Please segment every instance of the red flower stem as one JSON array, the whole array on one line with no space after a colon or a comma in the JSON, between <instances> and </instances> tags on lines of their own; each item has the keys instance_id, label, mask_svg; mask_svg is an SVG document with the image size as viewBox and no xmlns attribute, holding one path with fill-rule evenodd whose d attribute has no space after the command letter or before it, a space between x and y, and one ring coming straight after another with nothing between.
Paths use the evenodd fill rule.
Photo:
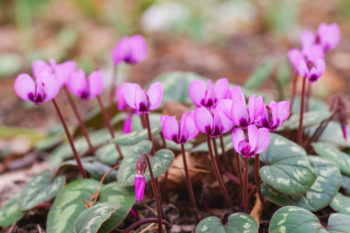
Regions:
<instances>
[{"instance_id":1,"label":"red flower stem","mask_svg":"<svg viewBox=\"0 0 350 233\"><path fill-rule=\"evenodd\" d=\"M306 78L303 78L302 89L301 97L300 112L299 127L298 131L298 135L297 140L299 145L302 145L303 128L303 120L304 108L304 104L305 90Z\"/></svg>"},{"instance_id":2,"label":"red flower stem","mask_svg":"<svg viewBox=\"0 0 350 233\"><path fill-rule=\"evenodd\" d=\"M240 183L241 188L243 189L242 185L243 185L242 171L241 166L240 159L240 155L238 154L234 151L235 160L236 160L237 171Z\"/></svg>"},{"instance_id":3,"label":"red flower stem","mask_svg":"<svg viewBox=\"0 0 350 233\"><path fill-rule=\"evenodd\" d=\"M152 143L152 151L151 149L152 155L155 155L155 148L153 142L151 130L149 118L149 114L147 113L144 114L145 123L147 128L148 136L149 141Z\"/></svg>"},{"instance_id":4,"label":"red flower stem","mask_svg":"<svg viewBox=\"0 0 350 233\"><path fill-rule=\"evenodd\" d=\"M192 187L191 179L189 175L187 163L185 151L184 144L181 144L181 150L183 161L185 173L186 179L186 183L188 191L188 192L191 202L193 209L195 212L196 222L200 221L199 220L199 215L197 207L193 190L193 185Z\"/></svg>"},{"instance_id":5,"label":"red flower stem","mask_svg":"<svg viewBox=\"0 0 350 233\"><path fill-rule=\"evenodd\" d=\"M249 213L249 209L248 192L248 158L244 158L244 167L243 184L243 201L244 209L245 213Z\"/></svg>"},{"instance_id":6,"label":"red flower stem","mask_svg":"<svg viewBox=\"0 0 350 233\"><path fill-rule=\"evenodd\" d=\"M224 158L225 162L228 168L230 165L231 172L233 173L235 169L234 168L233 163L234 162L229 159L225 150L224 140L223 139L223 135L221 135L220 138L220 143L222 151L222 154Z\"/></svg>"},{"instance_id":7,"label":"red flower stem","mask_svg":"<svg viewBox=\"0 0 350 233\"><path fill-rule=\"evenodd\" d=\"M117 66L114 66L112 70L112 81L110 89L109 98L109 105L110 107L113 103L114 98L117 86Z\"/></svg>"},{"instance_id":8,"label":"red flower stem","mask_svg":"<svg viewBox=\"0 0 350 233\"><path fill-rule=\"evenodd\" d=\"M144 129L146 128L145 118L143 114L139 115L139 116L143 130Z\"/></svg>"},{"instance_id":9,"label":"red flower stem","mask_svg":"<svg viewBox=\"0 0 350 233\"><path fill-rule=\"evenodd\" d=\"M167 146L166 140L163 135L164 134L160 133L163 145L164 150L165 149L168 149Z\"/></svg>"},{"instance_id":10,"label":"red flower stem","mask_svg":"<svg viewBox=\"0 0 350 233\"><path fill-rule=\"evenodd\" d=\"M230 199L227 191L224 185L222 178L220 174L219 169L214 156L213 153L212 146L210 141L210 137L211 136L207 135L207 141L208 145L209 153L211 160L214 172L219 183L219 186L223 195L227 205L232 209L233 209L233 205Z\"/></svg>"},{"instance_id":11,"label":"red flower stem","mask_svg":"<svg viewBox=\"0 0 350 233\"><path fill-rule=\"evenodd\" d=\"M52 102L58 114L63 126L67 137L71 148L76 161L80 172L83 177L84 178L88 178L86 171L84 170L79 156L76 150L73 140L71 136L68 128L62 114L58 105L55 100L54 98L52 101Z\"/></svg>"},{"instance_id":12,"label":"red flower stem","mask_svg":"<svg viewBox=\"0 0 350 233\"><path fill-rule=\"evenodd\" d=\"M110 120L108 115L105 110L100 96L99 95L95 98L97 98L101 111L102 115L104 119L105 124L110 134L113 139L115 138L115 134L113 129L110 123ZM119 145L116 144L116 149L119 154L120 158L123 158L123 155L121 150L119 146Z\"/></svg>"},{"instance_id":13,"label":"red flower stem","mask_svg":"<svg viewBox=\"0 0 350 233\"><path fill-rule=\"evenodd\" d=\"M122 233L128 233L142 225L149 223L156 223L158 222L158 218L147 218L140 220L134 223L127 228L122 231ZM162 220L162 223L165 225L171 226L170 225L166 220Z\"/></svg>"},{"instance_id":14,"label":"red flower stem","mask_svg":"<svg viewBox=\"0 0 350 233\"><path fill-rule=\"evenodd\" d=\"M255 162L254 166L255 170L254 169L255 181L256 187L258 194L259 197L261 202L264 203L264 197L261 191L260 186L261 181L259 172L260 166L260 156L258 153L255 157Z\"/></svg>"},{"instance_id":15,"label":"red flower stem","mask_svg":"<svg viewBox=\"0 0 350 233\"><path fill-rule=\"evenodd\" d=\"M218 166L219 168L220 166L220 160L219 156L218 151L216 140L215 138L212 138L213 146L214 147L214 151L216 162ZM221 177L221 172L220 175Z\"/></svg>"},{"instance_id":16,"label":"red flower stem","mask_svg":"<svg viewBox=\"0 0 350 233\"><path fill-rule=\"evenodd\" d=\"M96 154L91 142L90 138L87 131L86 127L77 109L76 105L67 88L68 87L65 87L63 88L69 102L76 117L79 123L80 127L81 130L87 142L90 152L94 155Z\"/></svg>"},{"instance_id":17,"label":"red flower stem","mask_svg":"<svg viewBox=\"0 0 350 233\"><path fill-rule=\"evenodd\" d=\"M147 154L145 153L142 155L145 156L150 174L151 179L151 183L155 200L156 201L158 217L158 231L162 233L163 232L162 223L162 210L160 197L159 190L154 177L150 161Z\"/></svg>"},{"instance_id":18,"label":"red flower stem","mask_svg":"<svg viewBox=\"0 0 350 233\"><path fill-rule=\"evenodd\" d=\"M292 89L290 104L290 112L292 112L294 101L296 93L297 82L298 78L298 74L297 73L293 80Z\"/></svg>"}]
</instances>

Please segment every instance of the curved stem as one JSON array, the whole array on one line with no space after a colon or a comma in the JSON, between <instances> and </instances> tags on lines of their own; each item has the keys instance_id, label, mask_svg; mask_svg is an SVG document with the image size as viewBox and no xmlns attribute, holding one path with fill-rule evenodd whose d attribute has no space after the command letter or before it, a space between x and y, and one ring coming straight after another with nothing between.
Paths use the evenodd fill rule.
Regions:
<instances>
[{"instance_id":1,"label":"curved stem","mask_svg":"<svg viewBox=\"0 0 350 233\"><path fill-rule=\"evenodd\" d=\"M122 231L124 233L128 233L142 225L149 223L156 223L158 222L158 218L147 218L140 220L134 223L127 228ZM162 220L162 224L170 226L168 225L170 225L166 220Z\"/></svg>"},{"instance_id":2,"label":"curved stem","mask_svg":"<svg viewBox=\"0 0 350 233\"><path fill-rule=\"evenodd\" d=\"M67 88L68 87L64 87L63 89L71 106L74 113L78 121L82 132L86 140L89 147L90 152L94 155L96 155L94 148L92 145L91 141L89 136L85 125L77 109L76 105Z\"/></svg>"},{"instance_id":3,"label":"curved stem","mask_svg":"<svg viewBox=\"0 0 350 233\"><path fill-rule=\"evenodd\" d=\"M152 169L150 161L147 154L145 153L142 155L145 156L150 174L152 187L154 196L156 202L158 215L158 231L162 233L163 232L162 223L162 210L158 187L155 180Z\"/></svg>"},{"instance_id":4,"label":"curved stem","mask_svg":"<svg viewBox=\"0 0 350 233\"><path fill-rule=\"evenodd\" d=\"M67 137L71 148L75 159L77 163L78 168L83 178L88 178L86 171L84 170L79 156L76 150L73 140L71 136L68 128L65 122L62 114L58 105L55 100L54 98L52 101L52 102L58 114L63 126Z\"/></svg>"},{"instance_id":5,"label":"curved stem","mask_svg":"<svg viewBox=\"0 0 350 233\"><path fill-rule=\"evenodd\" d=\"M238 175L241 188L243 189L243 182L242 173L240 159L240 155L238 154L234 151L235 160L236 160L237 171Z\"/></svg>"},{"instance_id":6,"label":"curved stem","mask_svg":"<svg viewBox=\"0 0 350 233\"><path fill-rule=\"evenodd\" d=\"M213 168L214 171L217 179L219 183L219 186L223 195L227 205L232 209L233 209L233 205L230 199L227 191L224 185L222 178L220 174L219 169L214 156L213 153L212 146L210 141L210 137L211 136L207 135L207 140L209 152L209 156L210 155Z\"/></svg>"},{"instance_id":7,"label":"curved stem","mask_svg":"<svg viewBox=\"0 0 350 233\"><path fill-rule=\"evenodd\" d=\"M244 168L243 185L243 201L244 209L245 213L249 213L249 209L248 192L248 158L244 158Z\"/></svg>"},{"instance_id":8,"label":"curved stem","mask_svg":"<svg viewBox=\"0 0 350 233\"><path fill-rule=\"evenodd\" d=\"M221 168L220 165L220 161L218 151L216 140L215 138L212 138L213 145L214 149L214 151L216 162L219 168ZM220 175L222 178L221 174L220 172Z\"/></svg>"},{"instance_id":9,"label":"curved stem","mask_svg":"<svg viewBox=\"0 0 350 233\"><path fill-rule=\"evenodd\" d=\"M303 128L303 122L304 106L305 89L306 82L306 78L303 78L302 89L301 97L300 112L299 127L298 132L298 136L297 140L299 145L302 145Z\"/></svg>"},{"instance_id":10,"label":"curved stem","mask_svg":"<svg viewBox=\"0 0 350 233\"><path fill-rule=\"evenodd\" d=\"M181 150L183 161L185 173L186 179L186 183L188 191L188 192L191 202L194 211L195 211L196 219L197 223L199 220L199 215L197 207L193 190L193 186L192 185L190 176L189 176L187 163L185 151L184 144L181 144Z\"/></svg>"},{"instance_id":11,"label":"curved stem","mask_svg":"<svg viewBox=\"0 0 350 233\"><path fill-rule=\"evenodd\" d=\"M153 142L151 130L149 118L149 114L147 113L145 113L144 116L145 121L147 129L149 141L152 143L152 155L155 155L155 148Z\"/></svg>"}]
</instances>

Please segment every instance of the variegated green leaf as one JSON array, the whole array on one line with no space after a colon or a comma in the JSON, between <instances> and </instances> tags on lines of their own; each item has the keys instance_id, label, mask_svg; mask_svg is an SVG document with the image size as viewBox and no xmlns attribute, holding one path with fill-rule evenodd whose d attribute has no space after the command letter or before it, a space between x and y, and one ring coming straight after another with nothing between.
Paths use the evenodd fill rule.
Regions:
<instances>
[{"instance_id":1,"label":"variegated green leaf","mask_svg":"<svg viewBox=\"0 0 350 233\"><path fill-rule=\"evenodd\" d=\"M143 130L131 132L132 133L120 135L115 137L112 141L117 144L122 145L133 145L143 140L149 139L148 138L148 133L147 129L143 129ZM156 128L152 128L151 131L152 135L154 135L160 133L161 129L161 127L154 127Z\"/></svg>"},{"instance_id":2,"label":"variegated green leaf","mask_svg":"<svg viewBox=\"0 0 350 233\"><path fill-rule=\"evenodd\" d=\"M350 197L348 196L346 196L338 192L330 204L330 207L339 213L348 214L350 214Z\"/></svg>"},{"instance_id":3,"label":"variegated green leaf","mask_svg":"<svg viewBox=\"0 0 350 233\"><path fill-rule=\"evenodd\" d=\"M330 117L331 113L327 110L322 110L324 111L311 111L304 113L303 120L303 127L309 127L314 125L318 125L320 123L324 120ZM300 117L299 114L294 114L287 120L278 128L278 131L287 130L293 130L298 129L299 125L299 121Z\"/></svg>"},{"instance_id":4,"label":"variegated green leaf","mask_svg":"<svg viewBox=\"0 0 350 233\"><path fill-rule=\"evenodd\" d=\"M20 210L18 205L19 195L16 195L6 202L0 209L0 227L7 227L11 225L15 222L22 218L25 214L25 213Z\"/></svg>"},{"instance_id":5,"label":"variegated green leaf","mask_svg":"<svg viewBox=\"0 0 350 233\"><path fill-rule=\"evenodd\" d=\"M328 220L328 229L327 229L329 233L348 233L350 228L350 215L346 214L342 214L336 213L335 214L331 214Z\"/></svg>"}]
</instances>

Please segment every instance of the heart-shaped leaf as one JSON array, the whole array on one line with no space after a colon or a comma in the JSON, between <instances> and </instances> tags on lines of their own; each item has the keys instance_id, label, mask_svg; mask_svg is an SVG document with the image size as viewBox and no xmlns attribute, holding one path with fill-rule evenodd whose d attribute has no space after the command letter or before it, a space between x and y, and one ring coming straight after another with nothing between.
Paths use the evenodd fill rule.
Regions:
<instances>
[{"instance_id":1,"label":"heart-shaped leaf","mask_svg":"<svg viewBox=\"0 0 350 233\"><path fill-rule=\"evenodd\" d=\"M331 113L327 110L322 110L324 111L311 111L304 113L303 120L303 127L309 127L320 123L324 120L330 117ZM294 130L298 128L299 126L299 121L300 115L298 114L294 114L287 120L278 128L278 131L287 130Z\"/></svg>"},{"instance_id":2,"label":"heart-shaped leaf","mask_svg":"<svg viewBox=\"0 0 350 233\"><path fill-rule=\"evenodd\" d=\"M79 215L83 212L85 204L84 205L83 200L88 200L97 190L99 183L98 181L90 179L81 179L73 182L69 184L59 192L48 214L46 233L70 233L74 232L74 224Z\"/></svg>"},{"instance_id":3,"label":"heart-shaped leaf","mask_svg":"<svg viewBox=\"0 0 350 233\"><path fill-rule=\"evenodd\" d=\"M105 145L96 151L96 155L97 159L103 163L108 165L113 166L115 165L117 160L120 156L117 150L116 149L116 145L112 143L110 143ZM123 148L121 148L122 150L122 152L124 152Z\"/></svg>"},{"instance_id":4,"label":"heart-shaped leaf","mask_svg":"<svg viewBox=\"0 0 350 233\"><path fill-rule=\"evenodd\" d=\"M258 88L261 85L269 78L273 71L273 69L275 65L275 61L271 59L264 61L252 74L249 78L244 85L245 88L250 90Z\"/></svg>"},{"instance_id":5,"label":"heart-shaped leaf","mask_svg":"<svg viewBox=\"0 0 350 233\"><path fill-rule=\"evenodd\" d=\"M207 141L204 142L198 145L191 150L191 152L195 153L196 152L208 152L208 146ZM223 139L225 147L225 151L228 151L232 149L233 148L232 141L232 137L231 135L227 135L223 137ZM218 148L218 153L221 154L222 154L221 143L219 138L216 139L216 143Z\"/></svg>"},{"instance_id":6,"label":"heart-shaped leaf","mask_svg":"<svg viewBox=\"0 0 350 233\"><path fill-rule=\"evenodd\" d=\"M148 139L148 133L147 129L144 129L140 131L135 131L128 134L120 135L116 137L112 141L117 144L122 145L132 145L144 140ZM161 129L161 127L155 127L157 128L152 128L151 131L152 135L154 135L160 133Z\"/></svg>"},{"instance_id":7,"label":"heart-shaped leaf","mask_svg":"<svg viewBox=\"0 0 350 233\"><path fill-rule=\"evenodd\" d=\"M260 168L260 176L264 182L280 192L291 195L302 194L306 192L315 181L317 176L317 170L313 163L309 159L306 155L306 151L298 145L282 136L275 134L271 134L271 140L268 148L260 157L261 161L266 165Z\"/></svg>"},{"instance_id":8,"label":"heart-shaped leaf","mask_svg":"<svg viewBox=\"0 0 350 233\"><path fill-rule=\"evenodd\" d=\"M333 161L336 162L340 169L342 173L347 174L345 175L350 175L350 156L347 154L339 150L333 145L329 143L326 143L321 142L317 143L313 143L312 145L315 151L322 157Z\"/></svg>"},{"instance_id":9,"label":"heart-shaped leaf","mask_svg":"<svg viewBox=\"0 0 350 233\"><path fill-rule=\"evenodd\" d=\"M0 209L0 227L7 227L11 225L15 222L22 218L25 214L25 213L20 210L18 205L19 195L16 195L6 202Z\"/></svg>"},{"instance_id":10,"label":"heart-shaped leaf","mask_svg":"<svg viewBox=\"0 0 350 233\"><path fill-rule=\"evenodd\" d=\"M117 178L119 183L123 186L130 186L134 185L134 178L136 174L136 164L138 159L144 152L149 153L151 148L151 144L147 141L143 141L135 145L134 150L130 150L128 154L126 154L119 168ZM157 151L155 155L149 157L153 171L154 177L157 177L166 171L171 165L174 158L174 155L172 151L165 149ZM149 170L147 169L145 176L146 181L150 180Z\"/></svg>"},{"instance_id":11,"label":"heart-shaped leaf","mask_svg":"<svg viewBox=\"0 0 350 233\"><path fill-rule=\"evenodd\" d=\"M76 220L75 225L75 232L78 233L97 233L103 223L107 221L115 211L121 207L118 203L114 203L104 202L106 203L101 203L84 210L79 216Z\"/></svg>"},{"instance_id":12,"label":"heart-shaped leaf","mask_svg":"<svg viewBox=\"0 0 350 233\"><path fill-rule=\"evenodd\" d=\"M338 192L330 204L330 207L339 213L348 214L350 214L350 197L344 195Z\"/></svg>"},{"instance_id":13,"label":"heart-shaped leaf","mask_svg":"<svg viewBox=\"0 0 350 233\"><path fill-rule=\"evenodd\" d=\"M320 136L319 141L327 142L331 142L333 144L345 147L350 147L350 137L348 137L345 141L343 134L340 124L337 122L330 122L325 129L322 135ZM313 135L318 126L314 126L309 128L309 135ZM348 133L350 132L350 126L349 126L346 128Z\"/></svg>"},{"instance_id":14,"label":"heart-shaped leaf","mask_svg":"<svg viewBox=\"0 0 350 233\"><path fill-rule=\"evenodd\" d=\"M213 233L211 232L220 233L254 233L258 233L258 226L256 222L253 217L244 213L235 213L231 215L230 215L226 224L222 225L219 218L215 217L209 217L204 219L197 225L196 229L196 233Z\"/></svg>"},{"instance_id":15,"label":"heart-shaped leaf","mask_svg":"<svg viewBox=\"0 0 350 233\"><path fill-rule=\"evenodd\" d=\"M112 182L102 187L101 190L99 200L100 203L109 202L116 203L120 204L121 208L119 208L114 212L112 214L111 218L106 221L102 226L99 231L99 233L107 233L118 226L127 216L136 200L133 188L129 187L122 187L116 182Z\"/></svg>"},{"instance_id":16,"label":"heart-shaped leaf","mask_svg":"<svg viewBox=\"0 0 350 233\"><path fill-rule=\"evenodd\" d=\"M279 205L285 206L286 205L293 205L301 207L311 211L316 211L328 205L332 200L336 194L340 186L341 182L341 176L340 171L338 167L334 162L318 157L314 156L310 156L311 161L315 164L318 170L318 176L316 180L308 190L301 196L293 196L284 194L275 190L268 185L262 184L261 188L263 195L273 202Z\"/></svg>"},{"instance_id":17,"label":"heart-shaped leaf","mask_svg":"<svg viewBox=\"0 0 350 233\"><path fill-rule=\"evenodd\" d=\"M336 213L335 214L331 214L328 220L328 229L327 229L329 233L348 233L350 228L350 215L346 214L342 214Z\"/></svg>"},{"instance_id":18,"label":"heart-shaped leaf","mask_svg":"<svg viewBox=\"0 0 350 233\"><path fill-rule=\"evenodd\" d=\"M22 211L26 211L31 209L35 207L39 204L43 202L47 201L54 197L59 191L61 189L65 182L64 176L59 176L53 181L51 181L51 170L45 170L36 176L27 184L23 190L20 195L19 202L18 200L19 207Z\"/></svg>"}]
</instances>

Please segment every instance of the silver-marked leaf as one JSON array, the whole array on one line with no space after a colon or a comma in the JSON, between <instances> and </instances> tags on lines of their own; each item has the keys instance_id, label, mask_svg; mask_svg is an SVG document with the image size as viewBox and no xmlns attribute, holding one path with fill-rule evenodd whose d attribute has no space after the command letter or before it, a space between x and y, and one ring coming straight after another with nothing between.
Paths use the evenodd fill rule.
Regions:
<instances>
[{"instance_id":1,"label":"silver-marked leaf","mask_svg":"<svg viewBox=\"0 0 350 233\"><path fill-rule=\"evenodd\" d=\"M81 179L73 182L69 184L59 192L48 214L46 232L49 233L74 233L74 224L79 215L85 210L83 200L87 200L97 191L99 183L98 181L90 179Z\"/></svg>"},{"instance_id":2,"label":"silver-marked leaf","mask_svg":"<svg viewBox=\"0 0 350 233\"><path fill-rule=\"evenodd\" d=\"M342 186L345 190L347 195L350 195L350 177L345 175L342 175Z\"/></svg>"},{"instance_id":3,"label":"silver-marked leaf","mask_svg":"<svg viewBox=\"0 0 350 233\"><path fill-rule=\"evenodd\" d=\"M49 161L50 166L53 167L57 166L60 163L66 159L74 157L71 148L68 143L69 142L66 142L55 149L51 154ZM93 146L96 147L108 142L111 138L110 134L107 130L103 129L104 130L100 130L90 133L89 134L90 139ZM74 144L78 153L80 156L89 150L88 145L84 137L74 140Z\"/></svg>"},{"instance_id":4,"label":"silver-marked leaf","mask_svg":"<svg viewBox=\"0 0 350 233\"><path fill-rule=\"evenodd\" d=\"M330 143L325 143L320 142L316 143L312 143L312 145L315 151L322 157L333 161L336 162L340 169L342 173L347 174L345 175L350 175L350 155L347 154L339 150L333 145Z\"/></svg>"},{"instance_id":5,"label":"silver-marked leaf","mask_svg":"<svg viewBox=\"0 0 350 233\"><path fill-rule=\"evenodd\" d=\"M252 90L257 88L261 85L269 78L273 71L273 69L275 65L275 61L271 59L264 61L252 74L248 79L244 85L245 88L248 89Z\"/></svg>"},{"instance_id":6,"label":"silver-marked leaf","mask_svg":"<svg viewBox=\"0 0 350 233\"><path fill-rule=\"evenodd\" d=\"M345 147L350 147L350 137L348 137L345 141L343 134L340 124L337 122L330 122L326 128L325 129L322 135L320 136L319 141L327 142L331 142L333 144ZM313 135L318 126L314 126L309 128L309 132L308 133L309 135ZM350 126L347 126L347 132L350 133Z\"/></svg>"},{"instance_id":7,"label":"silver-marked leaf","mask_svg":"<svg viewBox=\"0 0 350 233\"><path fill-rule=\"evenodd\" d=\"M111 218L106 221L102 226L99 231L99 233L107 233L116 228L127 216L136 200L133 187L122 187L116 182L112 182L102 187L101 190L99 200L100 203L109 202L116 203L120 204L121 208L119 208L114 212L112 214Z\"/></svg>"},{"instance_id":8,"label":"silver-marked leaf","mask_svg":"<svg viewBox=\"0 0 350 233\"><path fill-rule=\"evenodd\" d=\"M329 106L324 102L318 99L311 97L309 103L309 111L325 111L329 110ZM292 110L293 114L298 115L300 112L300 105L301 99L299 95L295 97L294 104Z\"/></svg>"},{"instance_id":9,"label":"silver-marked leaf","mask_svg":"<svg viewBox=\"0 0 350 233\"><path fill-rule=\"evenodd\" d=\"M302 208L293 206L285 206L276 211L272 217L269 227L269 233L310 233L327 233L327 230L324 229L319 220L314 214Z\"/></svg>"},{"instance_id":10,"label":"silver-marked leaf","mask_svg":"<svg viewBox=\"0 0 350 233\"><path fill-rule=\"evenodd\" d=\"M55 196L63 186L65 182L64 176L59 176L52 181L51 180L51 170L45 170L33 178L25 187L21 193L18 202L19 207L22 211L26 211L31 209L35 207L41 203L49 200Z\"/></svg>"},{"instance_id":11,"label":"silver-marked leaf","mask_svg":"<svg viewBox=\"0 0 350 233\"><path fill-rule=\"evenodd\" d=\"M135 152L132 151L126 155L122 162L118 171L117 179L119 183L123 186L130 186L134 185L134 181L136 173L136 164L138 159L141 155L144 152L148 153L150 151L150 147L147 148L147 144L146 146L138 146L142 149L139 149ZM157 151L155 155L149 157L154 175L154 177L157 177L166 171L171 165L174 158L174 155L172 151L165 149ZM146 181L150 180L149 170L147 169L145 176ZM141 141L138 145L142 143Z\"/></svg>"},{"instance_id":12,"label":"silver-marked leaf","mask_svg":"<svg viewBox=\"0 0 350 233\"><path fill-rule=\"evenodd\" d=\"M172 141L166 140L167 147L168 149L181 151L181 146L180 144L176 144L176 143ZM193 148L193 144L190 142L186 142L184 146L185 146L185 150L191 150Z\"/></svg>"},{"instance_id":13,"label":"silver-marked leaf","mask_svg":"<svg viewBox=\"0 0 350 233\"><path fill-rule=\"evenodd\" d=\"M207 141L204 142L198 145L191 150L191 152L195 153L196 152L208 152L208 146ZM225 147L225 151L228 151L232 149L233 148L232 141L232 137L231 135L227 135L223 137L223 139ZM222 154L221 143L219 138L217 138L216 140L215 138L217 145L218 149L218 153L221 154Z\"/></svg>"},{"instance_id":14,"label":"silver-marked leaf","mask_svg":"<svg viewBox=\"0 0 350 233\"><path fill-rule=\"evenodd\" d=\"M117 144L122 145L133 145L143 140L149 139L148 138L148 133L147 129L144 129L140 131L135 131L128 134L120 135L115 137L112 141ZM154 135L161 132L161 127L154 127L156 128L152 128L151 131L152 135Z\"/></svg>"},{"instance_id":15,"label":"silver-marked leaf","mask_svg":"<svg viewBox=\"0 0 350 233\"><path fill-rule=\"evenodd\" d=\"M329 233L348 233L350 228L350 215L346 214L332 213L334 214L331 214L328 220L328 229L327 229Z\"/></svg>"},{"instance_id":16,"label":"silver-marked leaf","mask_svg":"<svg viewBox=\"0 0 350 233\"><path fill-rule=\"evenodd\" d=\"M100 148L96 151L96 155L97 159L103 163L108 165L113 166L115 165L118 158L120 157L119 154L116 149L116 145L111 143L109 143ZM122 150L122 152L124 152L123 148L121 148Z\"/></svg>"},{"instance_id":17,"label":"silver-marked leaf","mask_svg":"<svg viewBox=\"0 0 350 233\"><path fill-rule=\"evenodd\" d=\"M339 213L348 214L350 214L350 197L344 195L338 192L330 204L330 207Z\"/></svg>"},{"instance_id":18,"label":"silver-marked leaf","mask_svg":"<svg viewBox=\"0 0 350 233\"><path fill-rule=\"evenodd\" d=\"M214 233L212 232L219 233L258 233L258 226L256 222L253 217L244 213L235 213L231 215L230 215L226 224L222 226L221 220L216 217L209 217L204 219L197 225L196 229L196 233Z\"/></svg>"},{"instance_id":19,"label":"silver-marked leaf","mask_svg":"<svg viewBox=\"0 0 350 233\"><path fill-rule=\"evenodd\" d=\"M19 195L16 195L6 202L0 209L0 227L7 227L11 225L15 222L22 218L25 214L25 213L20 210L18 205Z\"/></svg>"},{"instance_id":20,"label":"silver-marked leaf","mask_svg":"<svg viewBox=\"0 0 350 233\"><path fill-rule=\"evenodd\" d=\"M308 190L301 196L297 196L287 195L277 191L268 185L262 184L261 188L262 192L266 198L275 203L284 206L289 205L293 205L298 206L311 211L317 211L328 205L332 201L338 190L340 186L341 182L341 176L340 171L337 165L333 162L319 157L313 156L308 156L311 160L316 166L318 170L318 175L316 180Z\"/></svg>"},{"instance_id":21,"label":"silver-marked leaf","mask_svg":"<svg viewBox=\"0 0 350 233\"><path fill-rule=\"evenodd\" d=\"M113 203L105 202L93 206L83 211L76 220L75 224L75 232L78 233L97 233L103 223L107 221L115 211L121 207L118 203Z\"/></svg>"},{"instance_id":22,"label":"silver-marked leaf","mask_svg":"<svg viewBox=\"0 0 350 233\"><path fill-rule=\"evenodd\" d=\"M271 134L271 140L268 149L260 156L260 160L266 165L261 167L259 172L262 179L265 183L271 186L278 191L286 194L293 195L302 194L306 192L315 181L317 176L317 170L314 164L311 162L303 148L282 136L275 134Z\"/></svg>"},{"instance_id":23,"label":"silver-marked leaf","mask_svg":"<svg viewBox=\"0 0 350 233\"><path fill-rule=\"evenodd\" d=\"M304 113L303 120L303 128L308 127L319 124L320 123L324 120L330 117L331 113L327 110L322 110L324 111L311 111ZM293 130L298 129L299 125L299 114L294 114L280 126L277 130L277 131L288 130Z\"/></svg>"}]
</instances>

